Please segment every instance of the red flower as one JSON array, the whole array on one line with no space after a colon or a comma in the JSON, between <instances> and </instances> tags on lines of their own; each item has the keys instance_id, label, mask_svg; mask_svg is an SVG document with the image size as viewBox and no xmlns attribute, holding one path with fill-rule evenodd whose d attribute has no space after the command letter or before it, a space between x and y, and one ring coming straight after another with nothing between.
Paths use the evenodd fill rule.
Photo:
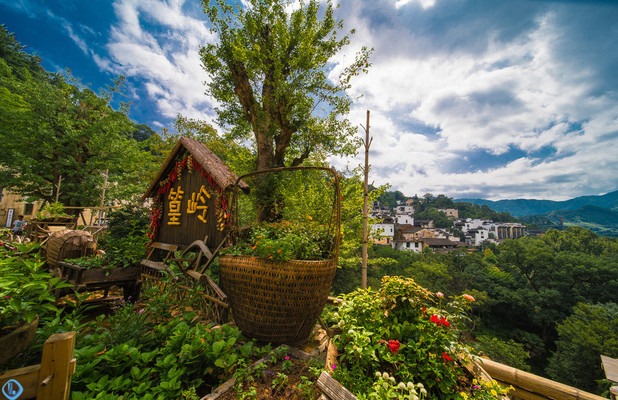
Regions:
<instances>
[{"instance_id":1,"label":"red flower","mask_svg":"<svg viewBox=\"0 0 618 400\"><path fill-rule=\"evenodd\" d=\"M394 353L398 351L400 347L401 343L395 340L391 340L388 342L388 346L391 353Z\"/></svg>"},{"instance_id":2,"label":"red flower","mask_svg":"<svg viewBox=\"0 0 618 400\"><path fill-rule=\"evenodd\" d=\"M442 356L445 362L447 361L451 361L452 362L453 360L447 353L443 352Z\"/></svg>"},{"instance_id":3,"label":"red flower","mask_svg":"<svg viewBox=\"0 0 618 400\"><path fill-rule=\"evenodd\" d=\"M440 321L440 320L438 316L437 315L433 315L430 317L430 321L437 324L439 327Z\"/></svg>"},{"instance_id":4,"label":"red flower","mask_svg":"<svg viewBox=\"0 0 618 400\"><path fill-rule=\"evenodd\" d=\"M445 319L447 318L443 318L442 320L442 324L447 327L451 326L450 325L450 323Z\"/></svg>"}]
</instances>

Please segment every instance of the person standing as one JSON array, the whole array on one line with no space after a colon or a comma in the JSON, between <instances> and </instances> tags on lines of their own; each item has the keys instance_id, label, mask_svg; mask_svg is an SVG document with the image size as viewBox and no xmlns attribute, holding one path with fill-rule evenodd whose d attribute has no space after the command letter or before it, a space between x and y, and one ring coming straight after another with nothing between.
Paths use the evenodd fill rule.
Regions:
<instances>
[{"instance_id":1,"label":"person standing","mask_svg":"<svg viewBox=\"0 0 618 400\"><path fill-rule=\"evenodd\" d=\"M25 227L26 223L23 218L24 218L23 215L18 215L17 220L14 221L12 231L13 238L18 237L18 240L21 244L23 233L23 228Z\"/></svg>"}]
</instances>

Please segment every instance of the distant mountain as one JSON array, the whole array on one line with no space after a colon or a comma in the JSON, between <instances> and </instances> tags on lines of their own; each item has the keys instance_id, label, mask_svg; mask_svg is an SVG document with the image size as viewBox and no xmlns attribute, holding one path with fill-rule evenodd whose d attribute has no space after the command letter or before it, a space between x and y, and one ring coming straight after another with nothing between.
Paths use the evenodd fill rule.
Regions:
<instances>
[{"instance_id":1,"label":"distant mountain","mask_svg":"<svg viewBox=\"0 0 618 400\"><path fill-rule=\"evenodd\" d=\"M455 199L455 201L461 202L465 202L489 206L493 210L501 212L507 212L516 217L549 213L553 211L564 210L576 210L586 206L594 206L611 210L618 210L618 190L601 196L583 196L564 201L539 200L529 199L504 200L494 201L482 199Z\"/></svg>"},{"instance_id":2,"label":"distant mountain","mask_svg":"<svg viewBox=\"0 0 618 400\"><path fill-rule=\"evenodd\" d=\"M524 216L519 218L523 222L536 224L542 229L557 228L573 226L579 226L590 230L604 236L609 236L618 237L618 211L612 210L591 205L587 205L575 210L564 210L552 211L544 214Z\"/></svg>"}]
</instances>

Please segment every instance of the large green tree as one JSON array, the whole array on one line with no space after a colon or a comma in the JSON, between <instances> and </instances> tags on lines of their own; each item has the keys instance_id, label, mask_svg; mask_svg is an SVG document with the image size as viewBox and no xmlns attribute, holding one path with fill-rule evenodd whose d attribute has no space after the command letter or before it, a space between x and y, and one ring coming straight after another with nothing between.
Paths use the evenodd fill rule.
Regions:
<instances>
[{"instance_id":1,"label":"large green tree","mask_svg":"<svg viewBox=\"0 0 618 400\"><path fill-rule=\"evenodd\" d=\"M2 27L0 34L0 138L4 148L0 155L0 180L4 188L31 199L39 199L49 202L54 201L58 192L57 187L60 181L59 201L66 205L77 206L99 205L105 171L108 171L108 181L114 182L114 189L131 187L129 191L115 190L125 197L138 190L135 170L140 168L140 163L147 154L140 149L132 137L135 126L126 115L127 108L116 111L110 105L113 96L119 89L122 80L117 81L100 95L72 80L59 74L47 73L40 65L40 59L26 53L24 48Z\"/></svg>"},{"instance_id":2,"label":"large green tree","mask_svg":"<svg viewBox=\"0 0 618 400\"><path fill-rule=\"evenodd\" d=\"M257 153L256 170L263 170L275 167L300 165L318 150L326 154L351 155L358 149L358 140L353 137L357 128L346 119L352 100L345 92L350 86L350 78L367 69L370 50L363 48L351 65L343 69L335 83L328 78L332 68L332 57L350 42L348 36L339 34L344 24L333 16L334 8L330 0L323 11L318 0L303 2L291 12L287 7L293 3L287 0L250 0L247 7L221 0L203 0L204 11L210 19L212 31L219 35L216 44L208 44L201 49L203 67L210 76L206 92L222 104L217 110L219 123L231 128L231 137L245 139L254 136ZM264 186L273 185L270 179Z\"/></svg>"}]
</instances>

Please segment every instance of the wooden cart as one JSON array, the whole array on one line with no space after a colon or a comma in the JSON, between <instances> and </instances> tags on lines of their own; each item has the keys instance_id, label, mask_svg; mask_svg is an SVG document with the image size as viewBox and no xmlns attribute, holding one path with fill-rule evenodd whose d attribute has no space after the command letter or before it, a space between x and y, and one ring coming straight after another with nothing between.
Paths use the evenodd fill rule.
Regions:
<instances>
[{"instance_id":1,"label":"wooden cart","mask_svg":"<svg viewBox=\"0 0 618 400\"><path fill-rule=\"evenodd\" d=\"M55 295L57 300L67 294L73 293L73 291L82 292L87 291L104 290L104 297L107 297L110 288L114 286L122 288L123 292L123 296L126 301L136 301L139 297L141 284L140 269L140 265L131 266L123 268L103 269L89 269L62 261L58 262L57 274L68 283L72 284L72 287L57 289Z\"/></svg>"}]
</instances>

